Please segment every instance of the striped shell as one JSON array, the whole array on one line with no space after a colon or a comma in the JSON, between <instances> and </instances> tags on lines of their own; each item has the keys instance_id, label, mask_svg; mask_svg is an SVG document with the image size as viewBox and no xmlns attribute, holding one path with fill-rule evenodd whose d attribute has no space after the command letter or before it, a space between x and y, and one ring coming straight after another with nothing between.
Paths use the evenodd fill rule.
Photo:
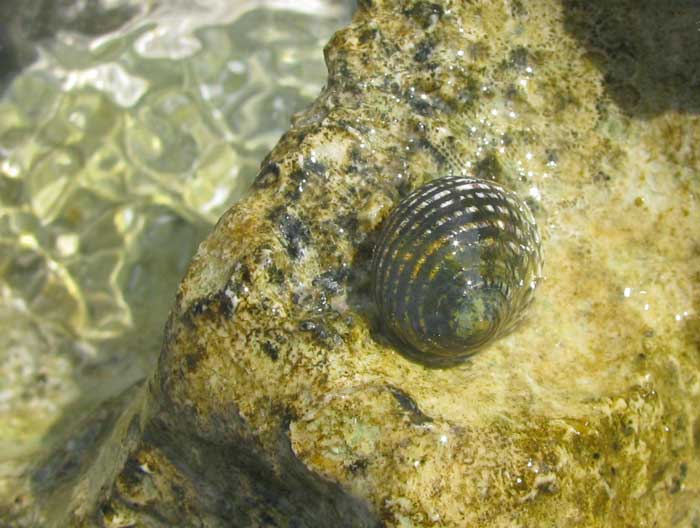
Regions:
<instances>
[{"instance_id":1,"label":"striped shell","mask_svg":"<svg viewBox=\"0 0 700 528\"><path fill-rule=\"evenodd\" d=\"M540 278L542 261L540 237L532 214L524 202L513 193L494 183L466 177L446 177L431 181L404 199L386 221L375 251L372 272L374 295L381 319L387 329L403 344L402 351L424 363L440 366L458 363L487 343L511 330L522 318Z\"/></svg>"}]
</instances>

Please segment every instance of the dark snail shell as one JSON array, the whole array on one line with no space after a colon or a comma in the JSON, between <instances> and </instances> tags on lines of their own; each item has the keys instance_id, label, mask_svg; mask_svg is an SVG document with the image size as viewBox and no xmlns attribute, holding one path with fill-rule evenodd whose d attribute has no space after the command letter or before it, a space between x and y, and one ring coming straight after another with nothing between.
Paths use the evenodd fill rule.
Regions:
<instances>
[{"instance_id":1,"label":"dark snail shell","mask_svg":"<svg viewBox=\"0 0 700 528\"><path fill-rule=\"evenodd\" d=\"M372 275L374 295L383 325L403 344L402 351L422 362L439 366L457 363L494 339L510 331L522 318L541 275L541 241L533 216L526 204L513 193L492 182L467 177L446 177L433 180L411 194L399 204L386 221L374 254Z\"/></svg>"}]
</instances>

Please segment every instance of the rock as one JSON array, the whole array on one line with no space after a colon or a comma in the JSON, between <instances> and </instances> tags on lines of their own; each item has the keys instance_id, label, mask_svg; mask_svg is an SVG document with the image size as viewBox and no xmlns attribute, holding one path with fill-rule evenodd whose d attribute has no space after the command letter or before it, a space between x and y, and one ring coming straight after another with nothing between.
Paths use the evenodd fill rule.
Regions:
<instances>
[{"instance_id":1,"label":"rock","mask_svg":"<svg viewBox=\"0 0 700 528\"><path fill-rule=\"evenodd\" d=\"M70 477L70 496L63 487L49 494L57 525L100 526L481 526L696 526L700 521L700 303L697 293L700 273L698 186L700 126L689 99L681 113L653 112L660 91L636 90L644 115L618 105L607 89L605 67L594 61L567 28L588 19L587 7L574 2L363 0L352 24L335 35L325 50L330 79L315 104L294 118L293 126L263 162L253 194L227 211L199 250L178 290L157 369L147 386L123 396L122 413L106 413L104 431L90 437L97 448ZM499 181L530 201L543 235L546 277L527 322L456 369L430 369L406 359L382 333L369 295L368 268L379 225L402 196L432 177L476 173ZM636 25L684 20L684 13L643 13ZM613 54L619 42L643 37L616 29L605 35Z\"/></svg>"}]
</instances>

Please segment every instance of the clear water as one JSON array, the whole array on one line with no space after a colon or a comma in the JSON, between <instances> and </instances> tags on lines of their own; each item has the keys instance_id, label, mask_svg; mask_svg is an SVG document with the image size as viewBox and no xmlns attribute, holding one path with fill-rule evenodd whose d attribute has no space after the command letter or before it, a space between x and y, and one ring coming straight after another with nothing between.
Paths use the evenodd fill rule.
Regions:
<instances>
[{"instance_id":1,"label":"clear water","mask_svg":"<svg viewBox=\"0 0 700 528\"><path fill-rule=\"evenodd\" d=\"M319 92L327 76L321 49L334 31L348 22L352 3L312 0L300 3L291 0L230 2L226 0L171 1L164 4L104 1L100 5L62 2L60 16L46 15L41 35L26 31L27 20L38 14L36 1L18 9L17 17L0 23L6 34L26 33L27 40L16 44L17 58L38 57L11 78L5 64L4 93L0 99L0 497L11 490L13 476L57 433L100 402L147 374L158 354L163 326L179 280L197 245L225 209L244 195L265 155L289 125L290 115L306 106Z\"/></svg>"}]
</instances>

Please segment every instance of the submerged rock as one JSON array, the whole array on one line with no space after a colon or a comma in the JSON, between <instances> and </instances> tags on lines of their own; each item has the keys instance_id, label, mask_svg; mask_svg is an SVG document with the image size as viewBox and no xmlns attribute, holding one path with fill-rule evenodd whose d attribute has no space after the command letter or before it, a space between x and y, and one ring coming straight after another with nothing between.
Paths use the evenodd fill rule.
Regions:
<instances>
[{"instance_id":1,"label":"submerged rock","mask_svg":"<svg viewBox=\"0 0 700 528\"><path fill-rule=\"evenodd\" d=\"M653 116L654 99L643 100L644 120L617 105L606 89L606 74L566 27L588 16L585 6L549 2L364 0L350 26L336 34L326 48L329 82L315 103L300 115L263 163L251 195L231 208L200 247L179 289L156 372L148 382L103 407L53 460L42 504L45 524L89 526L589 526L696 526L700 521L700 329L697 287L700 280L698 185L700 125L692 112ZM456 369L431 369L409 360L382 334L370 292L369 268L380 225L400 199L427 180L449 174L495 179L528 200L544 237L545 277L527 322ZM607 40L634 38L613 32ZM93 447L72 455L71 446Z\"/></svg>"}]
</instances>

